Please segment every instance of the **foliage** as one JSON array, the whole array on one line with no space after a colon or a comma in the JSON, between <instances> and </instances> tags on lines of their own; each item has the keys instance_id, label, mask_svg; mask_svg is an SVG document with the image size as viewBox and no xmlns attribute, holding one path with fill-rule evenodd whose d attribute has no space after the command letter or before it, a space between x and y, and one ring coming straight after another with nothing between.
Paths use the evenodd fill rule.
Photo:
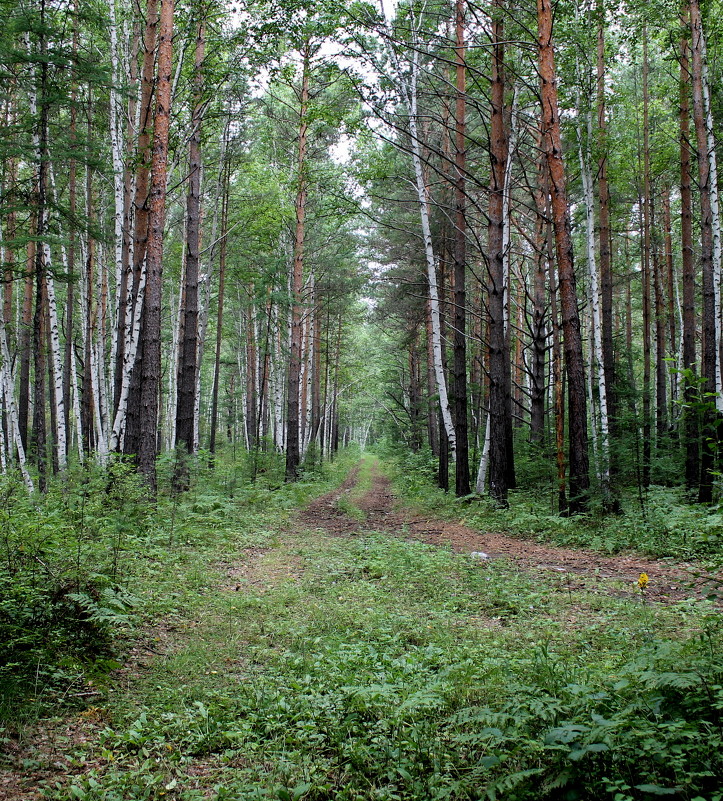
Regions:
<instances>
[{"instance_id":1,"label":"foliage","mask_svg":"<svg viewBox=\"0 0 723 801\"><path fill-rule=\"evenodd\" d=\"M76 683L83 674L82 661L108 657L112 632L127 624L137 600L125 585L130 553L146 542L141 533L148 524L150 510L134 473L123 463L115 463L106 470L92 464L72 471L43 498L29 498L23 487L5 478L0 489L0 683L3 697L2 715L15 692L30 690L37 699L46 694L54 701L56 692Z\"/></svg>"},{"instance_id":2,"label":"foliage","mask_svg":"<svg viewBox=\"0 0 723 801\"><path fill-rule=\"evenodd\" d=\"M623 497L625 514L613 517L600 509L593 509L589 515L562 519L555 510L554 487L551 481L546 485L540 481L536 491L520 490L511 493L509 509L500 509L488 498L469 499L463 510L465 524L483 531L502 531L560 545L584 546L608 553L635 551L651 556L709 560L711 565L723 562L723 517L719 506L707 508L691 503L683 489L674 487L651 486L641 498L631 489ZM396 486L403 497L413 504L443 516L459 516L462 512L459 503L442 491L433 487L436 466L434 458L426 450L414 455L400 448L387 446L383 452L395 455L392 472Z\"/></svg>"},{"instance_id":3,"label":"foliage","mask_svg":"<svg viewBox=\"0 0 723 801\"><path fill-rule=\"evenodd\" d=\"M499 562L484 564L438 549L386 535L344 539L296 534L294 555L305 563L303 578L216 599L216 615L189 641L184 655L165 660L137 691L136 699L102 732L102 764L72 783L71 797L91 799L203 797L193 778L200 764L215 799L508 799L646 799L654 795L715 798L720 793L723 674L719 619L696 608L654 612L645 606L600 599L583 628L561 629L556 622L570 608L567 596ZM670 634L696 617L702 634L681 641ZM268 557L281 566L290 557L285 548L272 548ZM208 643L224 638L228 649L209 654ZM46 790L49 798L68 798L67 786ZM588 601L576 593L573 608Z\"/></svg>"},{"instance_id":4,"label":"foliage","mask_svg":"<svg viewBox=\"0 0 723 801\"><path fill-rule=\"evenodd\" d=\"M246 453L239 462L219 458L213 471L208 466L208 455L201 454L191 469L193 490L181 496L171 491L172 461L161 465L162 492L155 509L133 468L123 462L72 468L64 478L52 482L47 496L29 499L23 486L5 478L0 491L0 718L12 718L23 698L30 704L78 703L87 678L118 666L117 659L128 636L146 616L173 608L174 590L164 586L164 593L144 595L142 588L161 563L185 560L188 549L208 547L224 531L226 536L242 536L246 528L263 531L271 515L279 521L310 494L323 488L336 469L319 470L290 486L283 486L283 462L264 455L266 465L252 484L252 455ZM243 509L243 524L233 522Z\"/></svg>"}]
</instances>

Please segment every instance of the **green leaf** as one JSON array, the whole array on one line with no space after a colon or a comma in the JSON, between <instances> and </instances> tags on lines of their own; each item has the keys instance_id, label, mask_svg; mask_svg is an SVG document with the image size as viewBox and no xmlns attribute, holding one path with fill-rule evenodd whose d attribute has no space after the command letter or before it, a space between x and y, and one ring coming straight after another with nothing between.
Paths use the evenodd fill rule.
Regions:
<instances>
[{"instance_id":1,"label":"green leaf","mask_svg":"<svg viewBox=\"0 0 723 801\"><path fill-rule=\"evenodd\" d=\"M679 788L668 788L653 784L641 784L635 786L635 788L644 792L655 795L675 795L679 792Z\"/></svg>"}]
</instances>

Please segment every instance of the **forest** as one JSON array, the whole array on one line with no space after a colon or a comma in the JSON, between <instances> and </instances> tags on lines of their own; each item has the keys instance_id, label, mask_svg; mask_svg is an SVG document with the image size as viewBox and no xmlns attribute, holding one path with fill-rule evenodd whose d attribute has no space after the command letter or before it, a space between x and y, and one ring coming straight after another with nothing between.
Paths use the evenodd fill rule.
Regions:
<instances>
[{"instance_id":1,"label":"forest","mask_svg":"<svg viewBox=\"0 0 723 801\"><path fill-rule=\"evenodd\" d=\"M717 0L535 0L238 0L0 0L0 801L252 801L558 801L723 800L723 266L717 154L723 122L723 5Z\"/></svg>"}]
</instances>

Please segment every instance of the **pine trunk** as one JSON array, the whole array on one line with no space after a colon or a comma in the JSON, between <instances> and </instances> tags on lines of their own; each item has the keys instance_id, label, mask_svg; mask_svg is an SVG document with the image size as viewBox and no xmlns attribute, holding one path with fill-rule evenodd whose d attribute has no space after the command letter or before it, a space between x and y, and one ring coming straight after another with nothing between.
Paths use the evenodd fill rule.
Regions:
<instances>
[{"instance_id":1,"label":"pine trunk","mask_svg":"<svg viewBox=\"0 0 723 801\"><path fill-rule=\"evenodd\" d=\"M203 66L205 42L205 24L202 19L197 25L194 72L194 105L191 122L192 128L189 140L189 179L186 206L186 245L182 340L181 344L177 391L176 422L176 444L182 445L189 454L194 451L194 432L196 381L198 346L198 300L201 229L201 133L203 106Z\"/></svg>"},{"instance_id":2,"label":"pine trunk","mask_svg":"<svg viewBox=\"0 0 723 801\"><path fill-rule=\"evenodd\" d=\"M174 7L173 0L163 0L160 14L157 77L151 176L147 254L147 269L144 311L144 335L140 401L140 439L138 455L138 465L154 495L156 488L157 428L159 401L161 358L161 314L163 247L171 91L172 39Z\"/></svg>"},{"instance_id":3,"label":"pine trunk","mask_svg":"<svg viewBox=\"0 0 723 801\"><path fill-rule=\"evenodd\" d=\"M459 498L471 493L468 445L466 335L466 204L465 176L466 170L466 52L464 24L464 0L456 0L456 42L455 55L456 77L455 154L456 181L455 186L455 238L454 261L454 349L453 372L456 447L455 490Z\"/></svg>"},{"instance_id":4,"label":"pine trunk","mask_svg":"<svg viewBox=\"0 0 723 801\"><path fill-rule=\"evenodd\" d=\"M508 389L510 381L510 366L508 344L505 328L505 304L506 286L504 240L504 197L505 173L508 156L508 136L504 116L504 90L505 86L504 61L504 34L502 18L498 7L492 29L493 51L491 82L491 112L490 133L491 179L488 212L488 258L489 272L488 295L489 333L489 423L490 435L489 458L489 484L491 497L502 506L507 504L509 472L507 438L511 423L510 395ZM477 492L484 491L478 480Z\"/></svg>"},{"instance_id":5,"label":"pine trunk","mask_svg":"<svg viewBox=\"0 0 723 801\"><path fill-rule=\"evenodd\" d=\"M583 351L578 307L565 173L563 160L554 53L552 42L552 8L550 0L537 0L538 18L539 68L541 84L543 131L543 148L546 154L550 176L551 204L557 256L565 360L568 388L569 450L569 511L573 513L584 512L587 508L590 482L589 469L587 422L587 409Z\"/></svg>"}]
</instances>

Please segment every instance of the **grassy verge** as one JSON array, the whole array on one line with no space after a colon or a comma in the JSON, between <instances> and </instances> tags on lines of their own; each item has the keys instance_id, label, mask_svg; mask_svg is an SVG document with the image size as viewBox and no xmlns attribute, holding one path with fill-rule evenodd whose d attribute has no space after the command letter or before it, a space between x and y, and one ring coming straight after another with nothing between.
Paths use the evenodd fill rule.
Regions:
<instances>
[{"instance_id":1,"label":"grassy verge","mask_svg":"<svg viewBox=\"0 0 723 801\"><path fill-rule=\"evenodd\" d=\"M208 529L215 500L209 495L200 513L186 508L181 516L183 551L148 562L136 574L149 624L146 644L153 648L128 663L96 708L99 730L92 745L78 747L73 756L77 778L44 789L48 798L114 801L121 799L265 799L427 801L434 799L650 799L657 795L719 801L723 792L723 668L720 617L704 604L661 608L532 578L502 561L484 562L383 534L342 538L287 527L286 509L302 499L307 490L269 510L267 499L251 513L247 505L227 510L216 528Z\"/></svg>"},{"instance_id":2,"label":"grassy verge","mask_svg":"<svg viewBox=\"0 0 723 801\"><path fill-rule=\"evenodd\" d=\"M193 467L193 488L182 495L161 491L156 505L149 502L134 472L127 466L71 468L66 477L53 483L46 498L28 498L22 487L8 481L0 486L0 746L4 730L16 734L38 719L58 714L102 696L109 672L119 668L125 651L132 647L138 634L162 618L167 626L183 625L204 614L208 588L223 561L247 547L272 548L298 505L338 484L358 455L349 453L322 472L308 475L294 485L284 485L277 465L267 464L255 484L249 483L247 463L220 460L213 471L202 458ZM171 462L161 465L161 473L174 470Z\"/></svg>"},{"instance_id":3,"label":"grassy verge","mask_svg":"<svg viewBox=\"0 0 723 801\"><path fill-rule=\"evenodd\" d=\"M610 554L632 551L655 557L697 560L713 568L723 566L723 509L716 505L710 507L688 503L684 490L679 488L652 486L641 499L633 489L623 493L624 514L617 516L602 513L593 503L589 515L563 518L553 509L547 487L541 487L536 491L511 491L509 508L501 509L487 498L456 499L452 493L446 493L435 486L435 463L430 454L403 452L385 460L385 470L394 483L395 492L409 505L439 517L458 520L464 517L464 523L479 530L508 532L523 537L565 546L582 546Z\"/></svg>"}]
</instances>

